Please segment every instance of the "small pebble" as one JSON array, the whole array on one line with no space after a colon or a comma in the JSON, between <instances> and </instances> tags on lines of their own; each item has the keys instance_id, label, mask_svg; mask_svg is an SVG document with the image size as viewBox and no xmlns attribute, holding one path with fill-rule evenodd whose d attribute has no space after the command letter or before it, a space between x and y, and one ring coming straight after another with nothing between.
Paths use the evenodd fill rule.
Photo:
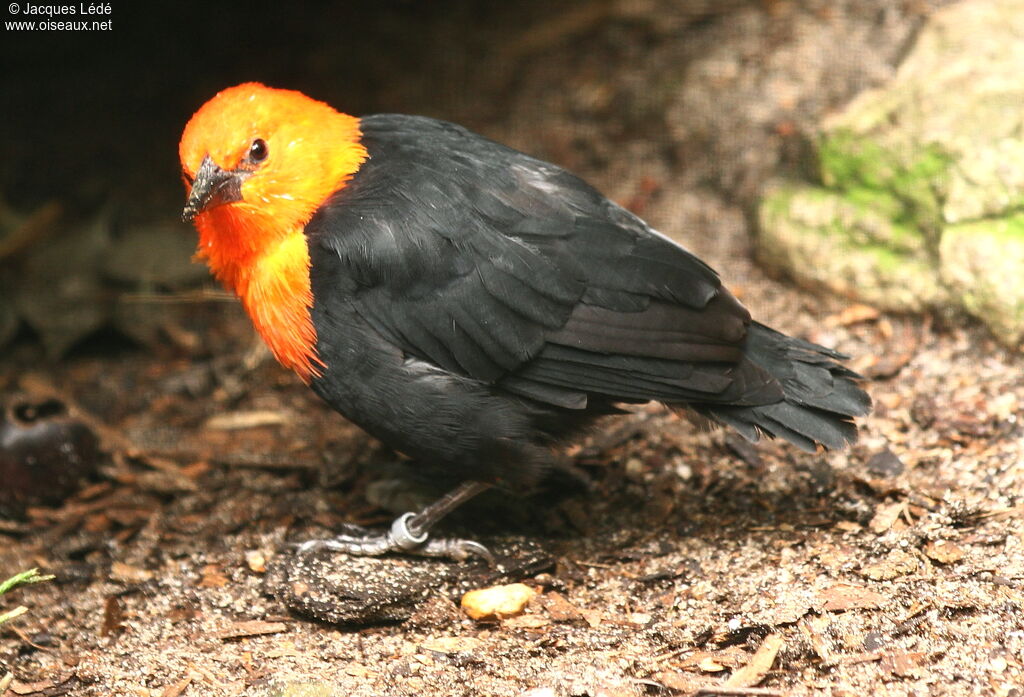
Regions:
<instances>
[{"instance_id":1,"label":"small pebble","mask_svg":"<svg viewBox=\"0 0 1024 697\"><path fill-rule=\"evenodd\" d=\"M475 620L490 618L502 619L515 616L522 613L528 603L536 594L534 590L522 583L517 583L474 590L466 593L461 600L461 607L469 617Z\"/></svg>"}]
</instances>

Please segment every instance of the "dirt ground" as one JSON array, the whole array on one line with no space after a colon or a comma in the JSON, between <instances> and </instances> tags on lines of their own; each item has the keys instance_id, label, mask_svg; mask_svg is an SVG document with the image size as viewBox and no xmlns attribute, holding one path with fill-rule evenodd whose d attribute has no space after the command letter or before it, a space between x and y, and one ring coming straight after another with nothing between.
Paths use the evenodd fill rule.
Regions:
<instances>
[{"instance_id":1,"label":"dirt ground","mask_svg":"<svg viewBox=\"0 0 1024 697\"><path fill-rule=\"evenodd\" d=\"M574 469L529 498L489 493L452 517L443 530L476 537L499 552L499 568L406 558L356 559L324 553L297 555L291 544L327 534L345 521L378 526L444 488L326 408L301 384L266 357L238 306L206 294L167 325L172 342L143 349L105 334L58 362L41 364L32 337L24 337L0 359L0 387L31 400L57 398L101 434L100 471L86 487L56 507L33 506L23 518L0 519L0 578L35 565L58 578L5 596L30 611L0 629L0 675L14 673L5 697L32 695L357 695L843 695L1024 695L1024 359L997 346L982 328L951 318L893 317L765 275L751 257L749 207L765 177L806 167L802 134L856 91L883 80L933 6L929 3L677 3L637 2L568 4L499 44L493 62L457 71L462 85L433 98L414 80L387 85L415 110L446 116L573 169L709 261L760 321L850 354L877 404L850 452L807 455L781 443L750 444L724 431L706 432L656 407L607 421L567 453ZM457 606L464 590L520 580L537 591L523 615L474 622ZM453 25L437 20L435 40L444 41Z\"/></svg>"}]
</instances>

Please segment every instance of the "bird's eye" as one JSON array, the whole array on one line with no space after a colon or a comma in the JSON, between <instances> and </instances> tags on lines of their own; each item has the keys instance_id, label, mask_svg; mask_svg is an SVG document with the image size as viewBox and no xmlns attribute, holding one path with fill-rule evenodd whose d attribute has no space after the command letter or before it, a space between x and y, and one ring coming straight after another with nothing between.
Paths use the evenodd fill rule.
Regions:
<instances>
[{"instance_id":1,"label":"bird's eye","mask_svg":"<svg viewBox=\"0 0 1024 697\"><path fill-rule=\"evenodd\" d=\"M262 162L268 155L268 150L266 142L262 139L258 138L250 145L249 156L249 160L254 163Z\"/></svg>"}]
</instances>

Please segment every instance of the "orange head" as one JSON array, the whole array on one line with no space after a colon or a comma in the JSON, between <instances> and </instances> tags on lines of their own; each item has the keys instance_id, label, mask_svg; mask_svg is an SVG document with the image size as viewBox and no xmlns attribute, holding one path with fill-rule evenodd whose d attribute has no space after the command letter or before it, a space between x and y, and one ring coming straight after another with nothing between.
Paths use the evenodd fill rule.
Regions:
<instances>
[{"instance_id":1,"label":"orange head","mask_svg":"<svg viewBox=\"0 0 1024 697\"><path fill-rule=\"evenodd\" d=\"M188 195L182 217L195 223L200 235L198 253L224 285L239 295L259 331L279 360L308 380L316 372L315 333L308 313L313 301L309 285L309 257L302 228L330 195L342 188L367 157L357 119L295 91L269 88L257 83L246 83L221 91L199 109L187 123L178 148Z\"/></svg>"}]
</instances>

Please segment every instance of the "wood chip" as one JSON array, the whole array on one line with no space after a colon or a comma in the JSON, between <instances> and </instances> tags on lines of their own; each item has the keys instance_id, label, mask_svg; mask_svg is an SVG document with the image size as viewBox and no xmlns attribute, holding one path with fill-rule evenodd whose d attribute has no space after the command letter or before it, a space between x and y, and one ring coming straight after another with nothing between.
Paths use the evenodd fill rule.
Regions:
<instances>
[{"instance_id":1,"label":"wood chip","mask_svg":"<svg viewBox=\"0 0 1024 697\"><path fill-rule=\"evenodd\" d=\"M500 619L513 617L522 613L529 602L536 594L534 590L522 583L511 584L480 589L468 592L462 597L461 606L468 616L475 620L495 618Z\"/></svg>"},{"instance_id":2,"label":"wood chip","mask_svg":"<svg viewBox=\"0 0 1024 697\"><path fill-rule=\"evenodd\" d=\"M916 669L920 666L926 656L926 652L914 652L910 653L898 653L886 654L881 657L881 665L882 669L899 676L906 677L911 677L916 673Z\"/></svg>"},{"instance_id":3,"label":"wood chip","mask_svg":"<svg viewBox=\"0 0 1024 697\"><path fill-rule=\"evenodd\" d=\"M926 544L923 551L926 556L932 560L941 564L950 564L960 561L965 555L964 550L954 543L949 541L940 540L930 542Z\"/></svg>"},{"instance_id":4,"label":"wood chip","mask_svg":"<svg viewBox=\"0 0 1024 697\"><path fill-rule=\"evenodd\" d=\"M420 644L420 648L426 650L446 654L450 654L474 651L484 645L480 639L474 637L464 636L457 636L455 637L442 637L429 640Z\"/></svg>"},{"instance_id":5,"label":"wood chip","mask_svg":"<svg viewBox=\"0 0 1024 697\"><path fill-rule=\"evenodd\" d=\"M248 620L234 623L229 627L214 633L215 637L223 640L279 633L287 630L287 625L282 622L270 622L262 620Z\"/></svg>"},{"instance_id":6,"label":"wood chip","mask_svg":"<svg viewBox=\"0 0 1024 697\"><path fill-rule=\"evenodd\" d=\"M895 502L895 503L879 505L876 509L874 517L869 524L869 528L877 534L882 534L888 531L898 519L903 512L906 505L906 501Z\"/></svg>"},{"instance_id":7,"label":"wood chip","mask_svg":"<svg viewBox=\"0 0 1024 697\"><path fill-rule=\"evenodd\" d=\"M883 561L867 565L861 569L861 574L867 578L878 581L889 580L914 573L919 569L919 562L917 558L900 549L893 549Z\"/></svg>"},{"instance_id":8,"label":"wood chip","mask_svg":"<svg viewBox=\"0 0 1024 697\"><path fill-rule=\"evenodd\" d=\"M760 683L767 675L775 661L777 654L784 644L784 639L781 634L771 634L766 637L749 662L744 666L732 674L726 682L726 687L753 687Z\"/></svg>"},{"instance_id":9,"label":"wood chip","mask_svg":"<svg viewBox=\"0 0 1024 697\"><path fill-rule=\"evenodd\" d=\"M558 592L552 591L541 596L539 600L542 606L548 614L551 619L556 622L567 622L580 621L584 620L583 613L574 605Z\"/></svg>"},{"instance_id":10,"label":"wood chip","mask_svg":"<svg viewBox=\"0 0 1024 697\"><path fill-rule=\"evenodd\" d=\"M192 682L192 675L191 673L179 681L164 688L160 697L179 697Z\"/></svg>"},{"instance_id":11,"label":"wood chip","mask_svg":"<svg viewBox=\"0 0 1024 697\"><path fill-rule=\"evenodd\" d=\"M120 632L123 628L124 612L120 601L117 596L110 596L105 599L103 618L100 630L100 636L106 637Z\"/></svg>"},{"instance_id":12,"label":"wood chip","mask_svg":"<svg viewBox=\"0 0 1024 697\"><path fill-rule=\"evenodd\" d=\"M54 687L58 683L48 680L38 681L30 683L25 683L15 680L9 686L8 690L16 695L30 695L43 692Z\"/></svg>"},{"instance_id":13,"label":"wood chip","mask_svg":"<svg viewBox=\"0 0 1024 697\"><path fill-rule=\"evenodd\" d=\"M712 657L708 656L700 660L697 666L701 671L714 673L723 671L727 668L720 663L719 663Z\"/></svg>"},{"instance_id":14,"label":"wood chip","mask_svg":"<svg viewBox=\"0 0 1024 697\"><path fill-rule=\"evenodd\" d=\"M876 609L882 606L886 600L884 596L863 586L846 583L838 583L816 593L815 606L819 611L845 611L853 609Z\"/></svg>"},{"instance_id":15,"label":"wood chip","mask_svg":"<svg viewBox=\"0 0 1024 697\"><path fill-rule=\"evenodd\" d=\"M214 416L206 421L205 428L212 430L240 430L268 426L278 426L287 423L291 420L290 414L284 411L262 410L231 412Z\"/></svg>"},{"instance_id":16,"label":"wood chip","mask_svg":"<svg viewBox=\"0 0 1024 697\"><path fill-rule=\"evenodd\" d=\"M220 588L226 586L231 580L223 573L220 564L210 564L203 567L201 571L201 579L198 585L202 588Z\"/></svg>"},{"instance_id":17,"label":"wood chip","mask_svg":"<svg viewBox=\"0 0 1024 697\"><path fill-rule=\"evenodd\" d=\"M559 693L554 690L556 689L546 686L544 687L539 687L530 689L520 694L519 697L558 697Z\"/></svg>"},{"instance_id":18,"label":"wood chip","mask_svg":"<svg viewBox=\"0 0 1024 697\"><path fill-rule=\"evenodd\" d=\"M799 628L820 658L826 664L834 663L835 659L832 649L831 642L826 638L824 633L829 625L829 620L825 617L803 617L798 624Z\"/></svg>"},{"instance_id":19,"label":"wood chip","mask_svg":"<svg viewBox=\"0 0 1024 697\"><path fill-rule=\"evenodd\" d=\"M664 686L677 692L689 694L705 684L710 678L691 673L664 671L653 676L656 680Z\"/></svg>"},{"instance_id":20,"label":"wood chip","mask_svg":"<svg viewBox=\"0 0 1024 697\"><path fill-rule=\"evenodd\" d=\"M504 621L502 626L506 628L517 629L537 629L551 625L551 620L545 616L533 614L525 614L519 616L510 618Z\"/></svg>"},{"instance_id":21,"label":"wood chip","mask_svg":"<svg viewBox=\"0 0 1024 697\"><path fill-rule=\"evenodd\" d=\"M372 675L371 671L364 665L356 663L351 663L344 669L346 674L353 677L365 678Z\"/></svg>"},{"instance_id":22,"label":"wood chip","mask_svg":"<svg viewBox=\"0 0 1024 697\"><path fill-rule=\"evenodd\" d=\"M148 570L121 562L116 561L111 564L110 579L121 583L132 584L138 584L146 582L150 580L154 577L154 573Z\"/></svg>"}]
</instances>

